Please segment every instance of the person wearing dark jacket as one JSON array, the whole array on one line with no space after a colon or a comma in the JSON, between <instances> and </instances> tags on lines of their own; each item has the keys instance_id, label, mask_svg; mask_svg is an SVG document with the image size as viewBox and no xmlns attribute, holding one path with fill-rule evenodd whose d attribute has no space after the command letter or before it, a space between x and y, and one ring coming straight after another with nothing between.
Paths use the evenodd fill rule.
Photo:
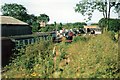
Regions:
<instances>
[{"instance_id":1,"label":"person wearing dark jacket","mask_svg":"<svg viewBox=\"0 0 120 80\"><path fill-rule=\"evenodd\" d=\"M52 32L52 41L55 42L56 38L56 31L54 29Z\"/></svg>"},{"instance_id":2,"label":"person wearing dark jacket","mask_svg":"<svg viewBox=\"0 0 120 80\"><path fill-rule=\"evenodd\" d=\"M71 43L73 38L73 34L74 35L72 31L69 31L68 34L67 42Z\"/></svg>"}]
</instances>

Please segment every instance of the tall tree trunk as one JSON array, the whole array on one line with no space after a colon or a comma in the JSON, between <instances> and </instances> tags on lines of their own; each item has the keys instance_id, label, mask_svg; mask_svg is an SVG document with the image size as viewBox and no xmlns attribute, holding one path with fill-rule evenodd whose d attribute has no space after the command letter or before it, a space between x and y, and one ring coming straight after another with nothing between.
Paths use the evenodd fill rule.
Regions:
<instances>
[{"instance_id":1,"label":"tall tree trunk","mask_svg":"<svg viewBox=\"0 0 120 80\"><path fill-rule=\"evenodd\" d=\"M105 8L106 18L105 16L106 20L108 18L108 14L107 9L108 11L107 7L107 3L108 5L107 0L105 0Z\"/></svg>"},{"instance_id":2,"label":"tall tree trunk","mask_svg":"<svg viewBox=\"0 0 120 80\"><path fill-rule=\"evenodd\" d=\"M111 7L109 2L109 6L108 15L108 20L110 17L110 13Z\"/></svg>"},{"instance_id":3,"label":"tall tree trunk","mask_svg":"<svg viewBox=\"0 0 120 80\"><path fill-rule=\"evenodd\" d=\"M106 28L108 31L109 25L110 14L111 6L109 1L109 5L108 9L109 7L108 11L108 15L107 22L107 26Z\"/></svg>"},{"instance_id":4,"label":"tall tree trunk","mask_svg":"<svg viewBox=\"0 0 120 80\"><path fill-rule=\"evenodd\" d=\"M106 15L105 19L107 19L105 20L106 24L109 22L107 21L106 21L108 19L108 11L107 4L109 3L106 3L105 8L106 8L105 11ZM106 33L107 30L107 24L105 28L104 30ZM108 0L104 0L106 1Z\"/></svg>"},{"instance_id":5,"label":"tall tree trunk","mask_svg":"<svg viewBox=\"0 0 120 80\"><path fill-rule=\"evenodd\" d=\"M105 6L106 5L102 6L103 12L103 16L105 19Z\"/></svg>"},{"instance_id":6,"label":"tall tree trunk","mask_svg":"<svg viewBox=\"0 0 120 80\"><path fill-rule=\"evenodd\" d=\"M109 27L109 22L111 9L112 6L111 5L109 1L109 5L108 9L109 7L108 12L107 24L107 30Z\"/></svg>"}]
</instances>

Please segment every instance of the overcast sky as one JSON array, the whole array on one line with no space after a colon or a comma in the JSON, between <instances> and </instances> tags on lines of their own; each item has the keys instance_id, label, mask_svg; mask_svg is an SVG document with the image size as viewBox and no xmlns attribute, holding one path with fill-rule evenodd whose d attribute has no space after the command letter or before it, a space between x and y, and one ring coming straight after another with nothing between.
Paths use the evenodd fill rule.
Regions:
<instances>
[{"instance_id":1,"label":"overcast sky","mask_svg":"<svg viewBox=\"0 0 120 80\"><path fill-rule=\"evenodd\" d=\"M84 17L80 13L76 13L74 10L74 8L76 4L77 3L81 0L1 0L1 4L3 5L5 3L15 3L23 5L25 7L26 7L27 10L29 14L33 14L37 16L40 14L46 13L44 14L47 14L50 18L50 22L48 23L54 23L55 20L58 23L63 22L61 23L76 22L85 22ZM95 23L99 21L103 16L102 17L102 13L100 13L97 11L95 12L94 13L92 19L90 22L95 22ZM117 18L117 14L113 13L111 15L112 18Z\"/></svg>"}]
</instances>

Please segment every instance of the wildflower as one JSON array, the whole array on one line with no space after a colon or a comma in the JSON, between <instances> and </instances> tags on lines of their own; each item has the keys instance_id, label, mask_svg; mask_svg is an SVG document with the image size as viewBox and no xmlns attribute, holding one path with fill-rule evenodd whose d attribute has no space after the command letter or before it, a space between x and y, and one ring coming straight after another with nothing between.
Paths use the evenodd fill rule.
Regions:
<instances>
[{"instance_id":1,"label":"wildflower","mask_svg":"<svg viewBox=\"0 0 120 80\"><path fill-rule=\"evenodd\" d=\"M5 76L5 78L8 78L8 76Z\"/></svg>"},{"instance_id":2,"label":"wildflower","mask_svg":"<svg viewBox=\"0 0 120 80\"><path fill-rule=\"evenodd\" d=\"M31 75L32 76L36 76L37 75L34 71Z\"/></svg>"},{"instance_id":3,"label":"wildflower","mask_svg":"<svg viewBox=\"0 0 120 80\"><path fill-rule=\"evenodd\" d=\"M37 67L40 65L38 64L34 65Z\"/></svg>"},{"instance_id":4,"label":"wildflower","mask_svg":"<svg viewBox=\"0 0 120 80\"><path fill-rule=\"evenodd\" d=\"M29 75L26 75L27 78Z\"/></svg>"}]
</instances>

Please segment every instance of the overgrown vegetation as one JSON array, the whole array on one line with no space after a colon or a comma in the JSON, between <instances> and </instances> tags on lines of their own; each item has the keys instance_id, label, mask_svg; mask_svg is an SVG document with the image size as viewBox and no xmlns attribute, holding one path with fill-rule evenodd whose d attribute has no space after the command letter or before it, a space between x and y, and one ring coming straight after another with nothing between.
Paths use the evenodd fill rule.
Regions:
<instances>
[{"instance_id":1,"label":"overgrown vegetation","mask_svg":"<svg viewBox=\"0 0 120 80\"><path fill-rule=\"evenodd\" d=\"M12 63L4 68L9 70L3 73L2 74L2 78L119 78L120 76L118 68L118 42L114 41L113 38L109 32L99 35L94 35L96 36L90 35L92 36L86 35L85 37L79 36L75 37L73 42L70 44L66 44L65 42L57 43L59 44L54 44L51 42L44 42L44 41L37 43L33 45L29 45L26 49L21 49L18 57L12 61ZM54 54L53 53L54 46L55 48L56 55Z\"/></svg>"},{"instance_id":2,"label":"overgrown vegetation","mask_svg":"<svg viewBox=\"0 0 120 80\"><path fill-rule=\"evenodd\" d=\"M87 78L116 78L120 77L118 71L118 43L116 43L111 39L114 37L110 36L110 33L106 33L104 34L93 37L93 36L86 41L85 39L85 42L77 41L77 42L70 45L67 51L68 54L69 52L70 60L71 60L69 64L65 70L63 71L66 71L62 73L67 74L69 73L66 73L67 70L72 72L73 74L68 75L65 77L72 77L70 76L74 77Z\"/></svg>"},{"instance_id":3,"label":"overgrown vegetation","mask_svg":"<svg viewBox=\"0 0 120 80\"><path fill-rule=\"evenodd\" d=\"M103 18L101 19L100 19L98 24L100 25L98 26L102 28L100 29L106 28L107 26L108 25L110 25L108 27L107 30L109 31L118 32L120 29L120 19L109 19L109 24L108 23L107 21L108 21L107 19Z\"/></svg>"},{"instance_id":4,"label":"overgrown vegetation","mask_svg":"<svg viewBox=\"0 0 120 80\"><path fill-rule=\"evenodd\" d=\"M8 71L2 75L5 78L18 78L23 77L25 78L36 77L40 78L38 77L44 78L50 75L53 72L51 72L53 68L53 59L52 61L53 55L51 54L52 52L53 45L52 43L47 41L47 42L42 41L39 43L35 43L34 45L30 45L27 47L25 48L27 49L21 49L19 54L18 52L18 57L11 62L13 63L11 63L7 66L5 67Z\"/></svg>"}]
</instances>

